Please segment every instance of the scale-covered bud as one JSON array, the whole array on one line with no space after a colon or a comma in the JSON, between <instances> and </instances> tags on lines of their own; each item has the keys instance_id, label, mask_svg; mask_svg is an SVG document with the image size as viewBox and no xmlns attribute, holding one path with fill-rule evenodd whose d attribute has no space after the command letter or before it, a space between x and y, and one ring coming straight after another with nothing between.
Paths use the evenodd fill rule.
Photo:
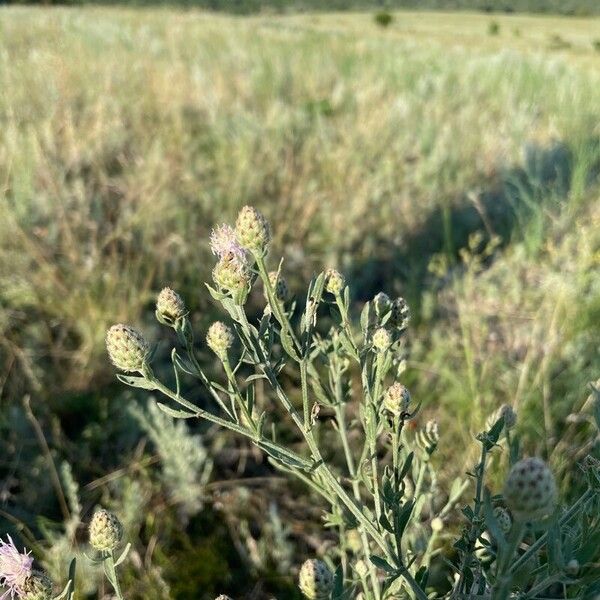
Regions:
<instances>
[{"instance_id":1,"label":"scale-covered bud","mask_svg":"<svg viewBox=\"0 0 600 600\"><path fill-rule=\"evenodd\" d=\"M395 327L402 330L406 328L410 319L410 311L407 303L405 299L401 297L397 297L392 303L391 308L390 324Z\"/></svg>"},{"instance_id":2,"label":"scale-covered bud","mask_svg":"<svg viewBox=\"0 0 600 600\"><path fill-rule=\"evenodd\" d=\"M89 540L92 547L100 551L113 551L119 544L123 536L123 529L122 525L116 516L104 509L98 509L93 516L89 526Z\"/></svg>"},{"instance_id":3,"label":"scale-covered bud","mask_svg":"<svg viewBox=\"0 0 600 600\"><path fill-rule=\"evenodd\" d=\"M256 208L249 206L244 206L240 211L237 218L235 230L238 241L241 246L252 252L256 252L260 254L265 254L271 239L271 231L269 223L266 219Z\"/></svg>"},{"instance_id":4,"label":"scale-covered bud","mask_svg":"<svg viewBox=\"0 0 600 600\"><path fill-rule=\"evenodd\" d=\"M328 269L325 274L325 287L326 291L332 294L337 295L341 293L344 288L345 284L345 280L342 274L338 271L334 269Z\"/></svg>"},{"instance_id":5,"label":"scale-covered bud","mask_svg":"<svg viewBox=\"0 0 600 600\"><path fill-rule=\"evenodd\" d=\"M274 290L276 298L281 302L285 302L289 295L289 289L287 283L285 279L280 272L273 271L269 273L269 281ZM267 297L266 291L264 296Z\"/></svg>"},{"instance_id":6,"label":"scale-covered bud","mask_svg":"<svg viewBox=\"0 0 600 600\"><path fill-rule=\"evenodd\" d=\"M386 389L383 401L384 407L388 412L395 416L399 416L408 412L408 410L411 398L408 390L403 384L396 382Z\"/></svg>"},{"instance_id":7,"label":"scale-covered bud","mask_svg":"<svg viewBox=\"0 0 600 600\"><path fill-rule=\"evenodd\" d=\"M109 329L106 335L106 346L111 362L118 368L126 372L139 371L143 368L149 353L149 346L142 334L132 327L122 324L116 324Z\"/></svg>"},{"instance_id":8,"label":"scale-covered bud","mask_svg":"<svg viewBox=\"0 0 600 600\"><path fill-rule=\"evenodd\" d=\"M372 342L373 350L378 353L384 352L392 345L393 339L391 334L385 327L379 327L373 334L372 338Z\"/></svg>"},{"instance_id":9,"label":"scale-covered bud","mask_svg":"<svg viewBox=\"0 0 600 600\"><path fill-rule=\"evenodd\" d=\"M512 526L512 519L508 510L500 506L494 507L493 513L495 517L499 527L503 534L506 535L509 533Z\"/></svg>"},{"instance_id":10,"label":"scale-covered bud","mask_svg":"<svg viewBox=\"0 0 600 600\"><path fill-rule=\"evenodd\" d=\"M180 295L169 287L166 287L162 289L157 298L156 307L156 316L164 323L173 324L179 319L185 316L187 313L186 307L184 302Z\"/></svg>"},{"instance_id":11,"label":"scale-covered bud","mask_svg":"<svg viewBox=\"0 0 600 600\"><path fill-rule=\"evenodd\" d=\"M209 347L219 358L224 359L234 342L234 337L230 328L222 322L218 321L212 324L207 331L206 342Z\"/></svg>"},{"instance_id":12,"label":"scale-covered bud","mask_svg":"<svg viewBox=\"0 0 600 600\"><path fill-rule=\"evenodd\" d=\"M228 256L219 260L213 269L212 275L214 281L220 289L234 294L244 289L249 285L251 278L251 274L249 266L245 259L241 259L235 256Z\"/></svg>"},{"instance_id":13,"label":"scale-covered bud","mask_svg":"<svg viewBox=\"0 0 600 600\"><path fill-rule=\"evenodd\" d=\"M507 505L515 519L519 521L527 521L538 520L550 514L554 508L557 496L557 490L554 476L544 461L536 457L522 459L511 468L504 487L504 497Z\"/></svg>"},{"instance_id":14,"label":"scale-covered bud","mask_svg":"<svg viewBox=\"0 0 600 600\"><path fill-rule=\"evenodd\" d=\"M502 417L504 417L504 429L509 430L515 426L517 417L516 413L510 405L503 404L487 418L484 430L489 431L498 420Z\"/></svg>"},{"instance_id":15,"label":"scale-covered bud","mask_svg":"<svg viewBox=\"0 0 600 600\"><path fill-rule=\"evenodd\" d=\"M21 600L50 600L53 595L53 585L51 579L43 572L34 570L25 580L22 586L22 593L18 595Z\"/></svg>"},{"instance_id":16,"label":"scale-covered bud","mask_svg":"<svg viewBox=\"0 0 600 600\"><path fill-rule=\"evenodd\" d=\"M333 586L333 576L326 564L320 560L314 559L309 559L303 563L299 576L299 587L304 596L310 600L327 600L331 593Z\"/></svg>"}]
</instances>

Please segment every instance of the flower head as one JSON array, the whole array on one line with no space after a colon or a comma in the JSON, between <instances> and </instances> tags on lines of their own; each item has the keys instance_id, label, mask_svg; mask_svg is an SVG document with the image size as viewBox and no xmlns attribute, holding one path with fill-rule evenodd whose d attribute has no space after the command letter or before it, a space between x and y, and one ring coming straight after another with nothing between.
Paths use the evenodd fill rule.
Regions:
<instances>
[{"instance_id":1,"label":"flower head","mask_svg":"<svg viewBox=\"0 0 600 600\"><path fill-rule=\"evenodd\" d=\"M118 546L123 536L123 526L115 515L104 509L99 509L94 514L89 526L89 538L91 546L97 550L102 551L112 551Z\"/></svg>"},{"instance_id":2,"label":"flower head","mask_svg":"<svg viewBox=\"0 0 600 600\"><path fill-rule=\"evenodd\" d=\"M407 303L405 299L401 297L397 297L392 303L391 310L390 324L403 331L407 326L410 319L410 311Z\"/></svg>"},{"instance_id":3,"label":"flower head","mask_svg":"<svg viewBox=\"0 0 600 600\"><path fill-rule=\"evenodd\" d=\"M221 290L228 292L234 295L243 291L250 284L251 278L251 273L250 268L245 257L242 259L235 255L222 257L215 266L212 273L214 281Z\"/></svg>"},{"instance_id":4,"label":"flower head","mask_svg":"<svg viewBox=\"0 0 600 600\"><path fill-rule=\"evenodd\" d=\"M262 254L266 254L271 238L271 230L269 222L266 219L256 208L249 206L244 206L240 211L237 218L235 232L238 241L241 246L251 252Z\"/></svg>"},{"instance_id":5,"label":"flower head","mask_svg":"<svg viewBox=\"0 0 600 600\"><path fill-rule=\"evenodd\" d=\"M398 382L395 382L387 389L384 395L384 408L390 413L395 416L399 416L408 411L411 398L408 389L402 384Z\"/></svg>"},{"instance_id":6,"label":"flower head","mask_svg":"<svg viewBox=\"0 0 600 600\"><path fill-rule=\"evenodd\" d=\"M235 231L229 224L222 224L213 229L210 236L210 247L214 255L221 259L227 258L230 259L236 258L242 261L247 260L246 252L239 242Z\"/></svg>"},{"instance_id":7,"label":"flower head","mask_svg":"<svg viewBox=\"0 0 600 600\"><path fill-rule=\"evenodd\" d=\"M20 600L51 600L53 589L52 580L44 573L40 571L33 571L31 575L26 580L23 586L23 593Z\"/></svg>"},{"instance_id":8,"label":"flower head","mask_svg":"<svg viewBox=\"0 0 600 600\"><path fill-rule=\"evenodd\" d=\"M171 326L179 319L185 316L187 312L185 304L180 295L169 287L166 287L162 289L157 298L156 307L156 314L160 321Z\"/></svg>"},{"instance_id":9,"label":"flower head","mask_svg":"<svg viewBox=\"0 0 600 600\"><path fill-rule=\"evenodd\" d=\"M325 287L328 292L332 294L337 295L341 293L344 288L345 280L342 274L338 271L334 269L330 268L325 273Z\"/></svg>"},{"instance_id":10,"label":"flower head","mask_svg":"<svg viewBox=\"0 0 600 600\"><path fill-rule=\"evenodd\" d=\"M379 327L374 333L372 338L372 342L373 350L378 353L386 351L391 345L393 341L392 337L389 331L383 327Z\"/></svg>"},{"instance_id":11,"label":"flower head","mask_svg":"<svg viewBox=\"0 0 600 600\"><path fill-rule=\"evenodd\" d=\"M2 600L10 596L11 600L16 595L20 598L25 592L24 587L28 579L32 574L33 559L28 552L19 553L11 537L7 535L8 543L0 538L0 586L7 589L0 598Z\"/></svg>"},{"instance_id":12,"label":"flower head","mask_svg":"<svg viewBox=\"0 0 600 600\"><path fill-rule=\"evenodd\" d=\"M113 364L118 368L126 372L137 371L141 370L148 357L149 351L149 345L140 332L132 327L121 324L111 326L106 335L106 345L109 356Z\"/></svg>"},{"instance_id":13,"label":"flower head","mask_svg":"<svg viewBox=\"0 0 600 600\"><path fill-rule=\"evenodd\" d=\"M319 560L313 559L309 559L303 563L299 576L299 587L304 596L309 600L326 600L330 596L333 586L333 577L331 572L325 563Z\"/></svg>"},{"instance_id":14,"label":"flower head","mask_svg":"<svg viewBox=\"0 0 600 600\"><path fill-rule=\"evenodd\" d=\"M217 321L210 326L207 333L206 340L208 346L217 356L223 360L227 356L227 352L234 342L234 338L233 334L228 326L222 322Z\"/></svg>"}]
</instances>

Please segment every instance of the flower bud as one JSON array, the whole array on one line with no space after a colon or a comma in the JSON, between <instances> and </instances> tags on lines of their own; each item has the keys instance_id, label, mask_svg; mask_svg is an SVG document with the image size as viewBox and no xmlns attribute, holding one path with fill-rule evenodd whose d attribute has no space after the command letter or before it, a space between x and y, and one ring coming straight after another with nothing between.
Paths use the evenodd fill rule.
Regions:
<instances>
[{"instance_id":1,"label":"flower bud","mask_svg":"<svg viewBox=\"0 0 600 600\"><path fill-rule=\"evenodd\" d=\"M276 298L281 302L285 302L289 295L289 290L286 281L280 272L274 271L269 273L269 280L271 285L274 289ZM266 292L265 293L265 297L267 297Z\"/></svg>"},{"instance_id":2,"label":"flower bud","mask_svg":"<svg viewBox=\"0 0 600 600\"><path fill-rule=\"evenodd\" d=\"M440 517L436 517L432 519L431 523L431 527L432 531L438 533L442 531L444 527L444 523L442 519Z\"/></svg>"},{"instance_id":3,"label":"flower bud","mask_svg":"<svg viewBox=\"0 0 600 600\"><path fill-rule=\"evenodd\" d=\"M166 287L162 289L157 298L156 309L156 313L158 320L166 324L172 325L187 314L186 307L184 302L180 295L169 287Z\"/></svg>"},{"instance_id":4,"label":"flower bud","mask_svg":"<svg viewBox=\"0 0 600 600\"><path fill-rule=\"evenodd\" d=\"M246 261L234 257L232 258L227 257L219 260L213 269L212 275L214 281L221 290L234 294L243 290L249 285L251 278L250 269Z\"/></svg>"},{"instance_id":5,"label":"flower bud","mask_svg":"<svg viewBox=\"0 0 600 600\"><path fill-rule=\"evenodd\" d=\"M574 576L577 575L580 569L580 565L577 559L571 559L567 564L565 569L568 575Z\"/></svg>"},{"instance_id":6,"label":"flower bud","mask_svg":"<svg viewBox=\"0 0 600 600\"><path fill-rule=\"evenodd\" d=\"M106 335L106 346L111 362L118 368L127 372L136 371L140 371L147 359L149 352L149 346L142 334L135 329L129 326L121 324L111 326Z\"/></svg>"},{"instance_id":7,"label":"flower bud","mask_svg":"<svg viewBox=\"0 0 600 600\"><path fill-rule=\"evenodd\" d=\"M383 292L379 292L374 298L372 302L376 312L377 317L382 318L391 308L391 302L389 296Z\"/></svg>"},{"instance_id":8,"label":"flower bud","mask_svg":"<svg viewBox=\"0 0 600 600\"><path fill-rule=\"evenodd\" d=\"M395 416L399 416L408 411L409 405L411 399L410 394L407 388L399 382L395 382L385 392L383 401L384 407L388 412Z\"/></svg>"},{"instance_id":9,"label":"flower bud","mask_svg":"<svg viewBox=\"0 0 600 600\"><path fill-rule=\"evenodd\" d=\"M410 319L410 311L407 303L405 299L401 297L397 297L392 303L391 309L390 324L395 327L402 330L406 328Z\"/></svg>"},{"instance_id":10,"label":"flower bud","mask_svg":"<svg viewBox=\"0 0 600 600\"><path fill-rule=\"evenodd\" d=\"M207 332L206 341L209 348L222 360L227 356L227 352L234 342L234 336L229 327L222 322L217 321L210 326Z\"/></svg>"},{"instance_id":11,"label":"flower bud","mask_svg":"<svg viewBox=\"0 0 600 600\"><path fill-rule=\"evenodd\" d=\"M386 351L391 345L393 341L392 337L389 331L385 327L380 327L373 333L372 342L373 350L378 353Z\"/></svg>"},{"instance_id":12,"label":"flower bud","mask_svg":"<svg viewBox=\"0 0 600 600\"><path fill-rule=\"evenodd\" d=\"M123 536L123 529L122 525L115 515L104 509L98 509L94 514L89 526L89 540L92 547L100 551L112 551L118 546Z\"/></svg>"},{"instance_id":13,"label":"flower bud","mask_svg":"<svg viewBox=\"0 0 600 600\"><path fill-rule=\"evenodd\" d=\"M244 206L240 211L237 218L235 230L237 238L241 246L254 253L265 254L271 239L271 231L269 223L261 213L253 207L248 206Z\"/></svg>"},{"instance_id":14,"label":"flower bud","mask_svg":"<svg viewBox=\"0 0 600 600\"><path fill-rule=\"evenodd\" d=\"M344 288L345 284L345 280L342 274L338 271L334 269L328 269L325 274L325 287L326 291L332 294L337 295L341 293Z\"/></svg>"},{"instance_id":15,"label":"flower bud","mask_svg":"<svg viewBox=\"0 0 600 600\"><path fill-rule=\"evenodd\" d=\"M486 419L485 430L489 431L498 420L502 417L504 417L504 426L505 430L509 430L513 428L516 423L517 416L512 407L506 404L503 404Z\"/></svg>"},{"instance_id":16,"label":"flower bud","mask_svg":"<svg viewBox=\"0 0 600 600\"><path fill-rule=\"evenodd\" d=\"M325 563L319 560L313 559L309 559L303 563L299 576L299 587L304 596L309 600L327 600L331 593L333 586L333 576Z\"/></svg>"},{"instance_id":17,"label":"flower bud","mask_svg":"<svg viewBox=\"0 0 600 600\"><path fill-rule=\"evenodd\" d=\"M499 527L503 534L507 535L509 533L512 526L512 519L509 512L503 507L498 506L494 508L493 513L498 523Z\"/></svg>"},{"instance_id":18,"label":"flower bud","mask_svg":"<svg viewBox=\"0 0 600 600\"><path fill-rule=\"evenodd\" d=\"M552 473L544 461L536 457L522 459L511 468L504 487L504 497L507 505L511 511L514 518L519 521L529 521L538 520L548 515L553 511L557 496L556 484Z\"/></svg>"},{"instance_id":19,"label":"flower bud","mask_svg":"<svg viewBox=\"0 0 600 600\"><path fill-rule=\"evenodd\" d=\"M48 576L43 572L34 570L25 580L22 587L22 593L18 595L21 600L50 600L53 595L53 587L52 582Z\"/></svg>"}]
</instances>

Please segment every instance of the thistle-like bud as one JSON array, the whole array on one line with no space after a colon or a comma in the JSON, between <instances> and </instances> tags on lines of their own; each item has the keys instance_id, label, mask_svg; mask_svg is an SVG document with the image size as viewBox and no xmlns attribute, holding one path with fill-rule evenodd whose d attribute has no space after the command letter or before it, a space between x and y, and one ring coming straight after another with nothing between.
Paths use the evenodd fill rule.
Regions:
<instances>
[{"instance_id":1,"label":"thistle-like bud","mask_svg":"<svg viewBox=\"0 0 600 600\"><path fill-rule=\"evenodd\" d=\"M327 600L331 593L333 586L333 576L325 563L319 560L313 559L309 559L303 563L299 576L299 587L304 596L309 600Z\"/></svg>"},{"instance_id":2,"label":"thistle-like bud","mask_svg":"<svg viewBox=\"0 0 600 600\"><path fill-rule=\"evenodd\" d=\"M98 509L93 516L89 526L89 540L92 547L100 551L113 551L119 544L123 536L123 529L122 525L116 516L104 509Z\"/></svg>"},{"instance_id":3,"label":"thistle-like bud","mask_svg":"<svg viewBox=\"0 0 600 600\"><path fill-rule=\"evenodd\" d=\"M21 600L50 600L53 595L53 585L51 579L43 572L34 570L25 580L22 586L22 593L18 595Z\"/></svg>"},{"instance_id":4,"label":"thistle-like bud","mask_svg":"<svg viewBox=\"0 0 600 600\"><path fill-rule=\"evenodd\" d=\"M207 331L206 342L210 349L222 360L227 356L227 352L234 342L234 337L230 328L222 322L218 321L212 324Z\"/></svg>"},{"instance_id":5,"label":"thistle-like bud","mask_svg":"<svg viewBox=\"0 0 600 600\"><path fill-rule=\"evenodd\" d=\"M397 297L392 303L391 308L390 324L399 329L404 330L407 326L410 319L410 311L407 303L405 299L401 297Z\"/></svg>"},{"instance_id":6,"label":"thistle-like bud","mask_svg":"<svg viewBox=\"0 0 600 600\"><path fill-rule=\"evenodd\" d=\"M419 430L415 435L415 444L422 449L427 455L431 455L437 447L439 440L439 429L437 421L433 420L429 420L426 424L424 428Z\"/></svg>"},{"instance_id":7,"label":"thistle-like bud","mask_svg":"<svg viewBox=\"0 0 600 600\"><path fill-rule=\"evenodd\" d=\"M373 299L372 303L375 309L377 317L382 318L391 308L391 302L389 296L383 292L379 292Z\"/></svg>"},{"instance_id":8,"label":"thistle-like bud","mask_svg":"<svg viewBox=\"0 0 600 600\"><path fill-rule=\"evenodd\" d=\"M212 275L214 281L220 289L234 294L241 291L249 285L251 278L250 269L247 262L235 257L226 257L219 260L213 269Z\"/></svg>"},{"instance_id":9,"label":"thistle-like bud","mask_svg":"<svg viewBox=\"0 0 600 600\"><path fill-rule=\"evenodd\" d=\"M373 350L378 353L384 352L392 345L393 339L389 331L383 327L379 327L373 334L372 338L372 342Z\"/></svg>"},{"instance_id":10,"label":"thistle-like bud","mask_svg":"<svg viewBox=\"0 0 600 600\"><path fill-rule=\"evenodd\" d=\"M338 271L334 269L328 269L325 274L325 287L326 291L334 295L340 294L344 288L345 284L345 280L342 274Z\"/></svg>"},{"instance_id":11,"label":"thistle-like bud","mask_svg":"<svg viewBox=\"0 0 600 600\"><path fill-rule=\"evenodd\" d=\"M557 496L556 484L552 473L544 461L536 457L522 459L511 468L504 487L504 498L514 518L519 521L527 521L538 520L548 515L553 511Z\"/></svg>"},{"instance_id":12,"label":"thistle-like bud","mask_svg":"<svg viewBox=\"0 0 600 600\"><path fill-rule=\"evenodd\" d=\"M494 507L493 513L495 517L499 527L503 534L507 535L510 531L512 526L512 519L508 510L500 506Z\"/></svg>"},{"instance_id":13,"label":"thistle-like bud","mask_svg":"<svg viewBox=\"0 0 600 600\"><path fill-rule=\"evenodd\" d=\"M260 254L266 254L271 238L271 231L269 223L263 215L256 209L250 206L244 206L240 211L237 218L235 230L237 238L241 246L252 252Z\"/></svg>"},{"instance_id":14,"label":"thistle-like bud","mask_svg":"<svg viewBox=\"0 0 600 600\"><path fill-rule=\"evenodd\" d=\"M106 346L111 362L118 368L126 372L139 371L143 368L149 353L149 345L140 332L129 326L121 324L116 324L109 329L106 335Z\"/></svg>"},{"instance_id":15,"label":"thistle-like bud","mask_svg":"<svg viewBox=\"0 0 600 600\"><path fill-rule=\"evenodd\" d=\"M278 271L274 271L269 273L269 280L271 285L274 289L275 295L278 300L282 302L286 301L289 295L289 289L286 281L284 277ZM264 296L267 297L266 291Z\"/></svg>"},{"instance_id":16,"label":"thistle-like bud","mask_svg":"<svg viewBox=\"0 0 600 600\"><path fill-rule=\"evenodd\" d=\"M389 387L388 387L384 395L383 403L386 410L394 416L399 416L408 412L409 405L411 399L410 394L407 388L399 382L396 382Z\"/></svg>"},{"instance_id":17,"label":"thistle-like bud","mask_svg":"<svg viewBox=\"0 0 600 600\"><path fill-rule=\"evenodd\" d=\"M157 298L156 309L156 315L159 321L170 326L174 325L176 321L184 317L187 313L186 307L184 302L180 295L169 287L166 287L162 289Z\"/></svg>"},{"instance_id":18,"label":"thistle-like bud","mask_svg":"<svg viewBox=\"0 0 600 600\"><path fill-rule=\"evenodd\" d=\"M506 404L503 404L486 419L485 430L489 431L498 420L502 417L504 417L504 428L508 430L512 429L516 423L517 416L512 407Z\"/></svg>"}]
</instances>

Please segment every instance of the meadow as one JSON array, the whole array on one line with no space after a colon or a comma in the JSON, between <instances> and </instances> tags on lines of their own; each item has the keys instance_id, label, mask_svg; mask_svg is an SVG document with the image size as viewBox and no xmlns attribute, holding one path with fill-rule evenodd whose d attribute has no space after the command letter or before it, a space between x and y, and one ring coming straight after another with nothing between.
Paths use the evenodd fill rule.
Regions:
<instances>
[{"instance_id":1,"label":"meadow","mask_svg":"<svg viewBox=\"0 0 600 600\"><path fill-rule=\"evenodd\" d=\"M84 566L82 524L99 501L119 512L134 546L125 576L132 598L211 598L225 589L233 596L296 598L295 576L302 557L335 543L332 533L321 534L318 502L309 502L305 491L285 482L248 443L204 426L172 421L146 403L148 394L124 390L115 380L104 346L105 331L113 322L130 322L155 339L154 300L165 284L183 295L198 330L221 314L204 287L213 265L208 239L214 225L234 218L242 205L256 205L273 224L275 254L282 255L289 288L300 295L313 273L334 266L351 282L353 314L380 291L405 297L412 311L404 382L422 403L418 423L437 417L441 435L437 465L441 480L452 481L476 458L473 436L503 402L515 407L524 452L546 457L569 495L581 485L575 465L583 448L599 451L588 422L590 383L600 378L600 18L397 11L388 27L378 26L370 12L237 16L171 9L9 7L0 10L0 443L0 529L24 540L55 579L65 578L67 554L78 553ZM104 597L97 573L90 565L82 593ZM156 353L157 371L167 371L169 348L160 344ZM250 313L260 315L264 301L259 293L249 299ZM213 356L205 352L202 363L210 372L219 369Z\"/></svg>"}]
</instances>

